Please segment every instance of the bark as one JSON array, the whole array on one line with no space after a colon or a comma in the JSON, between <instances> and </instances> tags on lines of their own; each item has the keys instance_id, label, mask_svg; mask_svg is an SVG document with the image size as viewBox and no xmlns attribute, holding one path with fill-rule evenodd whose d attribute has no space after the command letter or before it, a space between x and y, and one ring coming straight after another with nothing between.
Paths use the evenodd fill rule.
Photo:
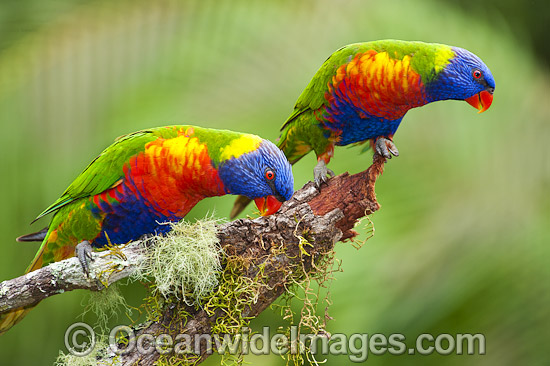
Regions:
<instances>
[{"instance_id":1,"label":"bark","mask_svg":"<svg viewBox=\"0 0 550 366\"><path fill-rule=\"evenodd\" d=\"M271 216L254 219L240 219L220 226L218 235L225 253L229 256L242 258L248 264L242 275L253 279L261 267L267 282L259 288L255 298L247 304L242 315L246 317L256 317L284 292L289 280L288 272L297 265L303 265L306 271L311 271L320 257L332 250L336 242L353 238L358 234L352 229L359 219L379 209L374 190L375 181L382 172L385 159L375 154L373 165L363 172L353 175L345 173L333 178L319 190L311 182L295 193L292 199L284 204L279 212ZM75 289L99 290L103 287L102 283L111 283L130 275L142 258L139 245L133 243L120 250L122 254L114 258L101 253L94 253L94 261L91 266L93 274L88 278L84 277L77 259L73 258L56 263L15 279L0 283L0 313L19 307L32 305L49 296ZM203 309L197 309L181 304L166 307L159 321L134 327L136 336L156 336L160 334L169 334L174 338L179 334L187 334L193 337L200 334L209 334L217 318L223 315L220 311L210 314ZM161 356L157 351L146 354L133 351L123 355L109 354L101 360L100 364L153 365ZM173 320L182 309L191 314L186 322ZM196 357L199 363L210 355L205 346ZM300 246L300 236L306 237L311 246ZM282 245L285 251L276 250ZM113 264L117 270L112 273Z\"/></svg>"}]
</instances>

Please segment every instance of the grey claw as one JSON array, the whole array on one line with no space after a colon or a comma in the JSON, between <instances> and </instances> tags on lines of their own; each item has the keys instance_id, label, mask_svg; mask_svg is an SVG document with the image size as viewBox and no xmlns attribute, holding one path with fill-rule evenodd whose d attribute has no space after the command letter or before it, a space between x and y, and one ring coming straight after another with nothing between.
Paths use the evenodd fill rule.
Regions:
<instances>
[{"instance_id":1,"label":"grey claw","mask_svg":"<svg viewBox=\"0 0 550 366\"><path fill-rule=\"evenodd\" d=\"M380 137L376 139L375 144L375 152L387 159L391 159L393 154L393 156L399 156L399 153L394 143L389 139L382 137Z\"/></svg>"},{"instance_id":2,"label":"grey claw","mask_svg":"<svg viewBox=\"0 0 550 366\"><path fill-rule=\"evenodd\" d=\"M75 246L75 253L78 258L83 270L87 277L89 277L89 262L93 261L92 252L93 250L91 244L87 241L83 241Z\"/></svg>"},{"instance_id":3,"label":"grey claw","mask_svg":"<svg viewBox=\"0 0 550 366\"><path fill-rule=\"evenodd\" d=\"M318 188L320 187L322 183L326 183L328 181L329 177L326 176L335 177L335 173L332 170L327 168L325 163L324 160L319 160L317 164L314 169L314 180L317 187Z\"/></svg>"}]
</instances>

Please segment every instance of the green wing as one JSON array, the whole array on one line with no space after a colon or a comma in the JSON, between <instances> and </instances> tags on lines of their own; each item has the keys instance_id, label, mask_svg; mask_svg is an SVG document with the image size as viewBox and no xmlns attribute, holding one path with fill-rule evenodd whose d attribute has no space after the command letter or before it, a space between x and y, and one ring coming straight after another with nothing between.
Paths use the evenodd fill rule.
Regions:
<instances>
[{"instance_id":1,"label":"green wing","mask_svg":"<svg viewBox=\"0 0 550 366\"><path fill-rule=\"evenodd\" d=\"M96 158L89 164L86 168L71 184L59 199L58 199L38 216L35 220L55 211L64 206L80 198L87 197L99 194L115 185L124 176L123 169L125 163L133 156L144 150L147 143L156 139L159 135L159 129L151 129L133 133L119 137L113 144L108 147ZM164 129L162 135L166 135L168 129Z\"/></svg>"}]
</instances>

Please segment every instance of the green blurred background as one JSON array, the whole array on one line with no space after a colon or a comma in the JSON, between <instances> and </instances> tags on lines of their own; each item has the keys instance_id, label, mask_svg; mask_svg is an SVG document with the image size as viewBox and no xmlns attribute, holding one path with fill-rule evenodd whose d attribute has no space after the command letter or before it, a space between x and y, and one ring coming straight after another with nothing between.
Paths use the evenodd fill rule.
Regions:
<instances>
[{"instance_id":1,"label":"green blurred background","mask_svg":"<svg viewBox=\"0 0 550 366\"><path fill-rule=\"evenodd\" d=\"M14 242L14 237L45 226L45 220L30 227L28 223L57 197L92 158L121 134L148 127L174 123L186 123L251 132L274 140L302 90L327 56L342 45L362 41L391 38L444 43L464 47L479 55L492 70L497 85L492 109L480 115L464 102L440 102L409 112L395 138L402 156L389 162L376 190L383 208L372 217L377 233L359 252L348 243L338 243L335 249L344 269L332 283L329 332L403 333L411 344L420 333L484 333L487 341L486 356L369 356L368 363L375 365L550 365L550 226L550 175L549 142L550 93L548 31L550 8L548 1L357 1L189 1L3 0L0 4L0 118L3 134L0 189L3 194L1 233L0 280L21 275L39 246ZM88 295L80 290L43 301L24 321L0 338L0 363L7 365L52 364L63 345L64 330L79 318ZM336 172L359 172L369 166L371 153L360 155L360 148L338 148L330 167ZM200 217L215 209L216 215L226 217L233 200L230 196L203 201L188 218ZM315 157L309 156L294 167L296 189L311 179ZM253 322L253 328L284 324L276 311L268 310ZM136 284L123 288L131 304L138 305L144 290ZM251 364L284 365L278 356L246 357ZM351 364L347 356L332 356L328 365ZM215 356L205 364L216 365L220 358ZM113 324L128 323L123 314Z\"/></svg>"}]
</instances>

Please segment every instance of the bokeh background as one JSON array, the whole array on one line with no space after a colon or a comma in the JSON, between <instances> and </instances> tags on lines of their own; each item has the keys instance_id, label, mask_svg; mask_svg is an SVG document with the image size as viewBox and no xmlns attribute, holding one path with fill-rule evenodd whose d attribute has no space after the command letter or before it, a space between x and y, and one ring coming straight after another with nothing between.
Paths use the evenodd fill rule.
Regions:
<instances>
[{"instance_id":1,"label":"bokeh background","mask_svg":"<svg viewBox=\"0 0 550 366\"><path fill-rule=\"evenodd\" d=\"M377 234L358 251L346 242L335 247L343 269L332 282L329 332L403 333L411 344L420 333L484 333L487 341L487 355L478 356L369 356L368 363L375 365L550 365L550 194L550 88L548 35L550 7L548 1L447 1L415 0L219 1L3 0L0 4L0 118L2 137L0 164L2 201L0 280L20 276L39 246L14 242L14 237L46 226L46 219L29 227L33 218L58 197L89 161L121 134L153 126L186 123L251 132L273 140L304 87L327 56L345 43L391 38L444 43L464 47L479 55L492 70L497 85L492 109L480 115L465 102L440 102L409 112L394 139L402 156L390 161L376 188L383 209L372 216ZM64 330L79 318L88 295L82 290L46 299L17 326L0 338L0 364L13 365L52 364L63 345ZM360 148L338 148L330 167L338 173L363 171L371 161L371 153L360 154ZM188 218L201 217L215 209L217 216L227 217L233 198L225 197L203 201ZM294 167L296 189L311 179L315 157L309 156ZM284 323L277 312L268 310L252 323L254 329ZM130 304L138 305L143 292L138 284L123 287ZM278 356L246 357L251 364L284 365ZM328 365L351 364L347 356L331 356ZM113 324L128 323L123 313ZM214 365L221 361L214 356L207 364Z\"/></svg>"}]
</instances>

